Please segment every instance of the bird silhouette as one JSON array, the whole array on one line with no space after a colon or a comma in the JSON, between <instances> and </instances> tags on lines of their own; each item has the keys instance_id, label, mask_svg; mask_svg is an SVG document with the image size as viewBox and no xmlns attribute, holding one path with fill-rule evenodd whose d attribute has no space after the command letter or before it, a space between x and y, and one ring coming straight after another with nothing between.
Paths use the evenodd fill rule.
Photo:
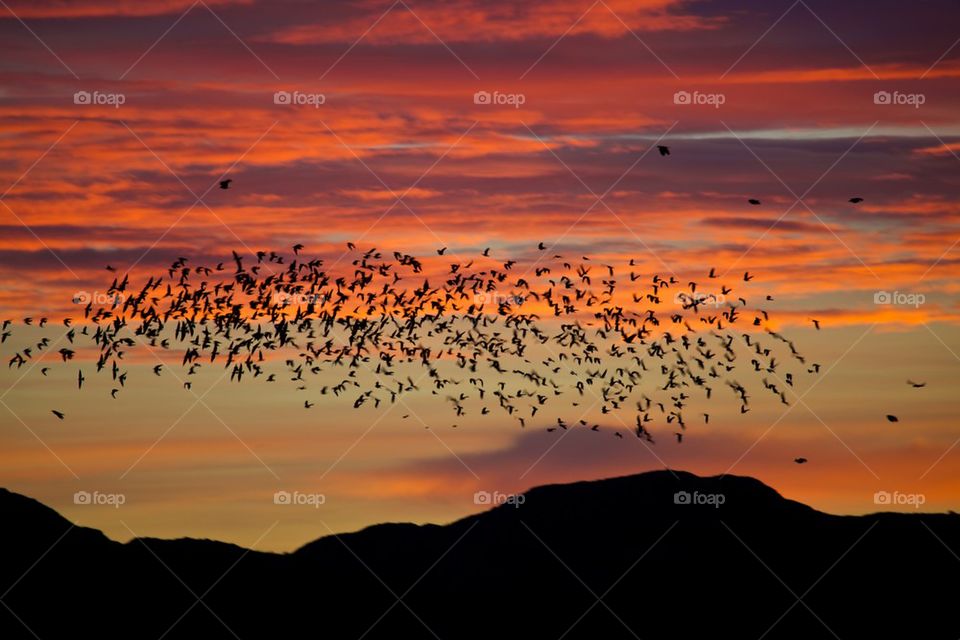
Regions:
<instances>
[{"instance_id":1,"label":"bird silhouette","mask_svg":"<svg viewBox=\"0 0 960 640\"><path fill-rule=\"evenodd\" d=\"M671 152L669 147L665 145L657 145L657 149L661 157L662 156L668 156L672 153Z\"/></svg>"},{"instance_id":2,"label":"bird silhouette","mask_svg":"<svg viewBox=\"0 0 960 640\"><path fill-rule=\"evenodd\" d=\"M219 181L219 188L225 190L230 188L230 184L231 184L233 180L231 179L227 179Z\"/></svg>"}]
</instances>

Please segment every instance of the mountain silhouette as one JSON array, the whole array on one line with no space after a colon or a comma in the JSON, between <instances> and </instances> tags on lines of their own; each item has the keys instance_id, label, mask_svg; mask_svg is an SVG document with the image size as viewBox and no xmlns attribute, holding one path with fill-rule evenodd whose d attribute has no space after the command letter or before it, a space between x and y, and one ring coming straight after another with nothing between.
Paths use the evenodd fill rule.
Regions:
<instances>
[{"instance_id":1,"label":"mountain silhouette","mask_svg":"<svg viewBox=\"0 0 960 640\"><path fill-rule=\"evenodd\" d=\"M263 553L209 540L135 539L121 545L95 530L77 527L40 502L0 489L0 636L4 638L300 638L590 638L956 638L960 633L960 618L955 613L960 565L960 515L880 513L862 516L834 516L786 499L756 479L735 476L699 477L685 472L657 471L619 478L534 488L515 501L446 525L385 524L316 540L289 554Z\"/></svg>"}]
</instances>

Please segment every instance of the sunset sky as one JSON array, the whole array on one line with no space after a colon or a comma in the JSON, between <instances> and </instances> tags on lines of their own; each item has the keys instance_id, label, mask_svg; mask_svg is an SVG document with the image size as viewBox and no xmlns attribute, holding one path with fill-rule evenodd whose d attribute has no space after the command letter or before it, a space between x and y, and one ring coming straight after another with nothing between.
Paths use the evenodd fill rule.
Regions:
<instances>
[{"instance_id":1,"label":"sunset sky","mask_svg":"<svg viewBox=\"0 0 960 640\"><path fill-rule=\"evenodd\" d=\"M129 364L136 388L111 401L109 381L89 376L94 393L77 393L73 368L0 371L0 483L113 536L204 537L286 551L319 536L386 521L445 522L478 511L473 494L670 468L755 476L792 498L836 514L873 512L875 491L923 493L926 510L960 510L960 455L956 392L960 378L960 82L960 10L953 0L852 2L756 0L367 1L145 0L138 2L0 0L0 319L15 319L18 338L0 347L5 362L36 335L19 324L24 316L79 317L75 296L101 297L112 279L107 263L142 283L182 255L205 265L302 243L309 254L346 267L345 243L434 257L441 246L466 260L489 247L502 256L534 260L541 241L571 254L639 264L650 273L702 279L712 266L733 283L750 270L755 298L770 294L778 325L823 369L799 382L791 408L765 400L743 417L734 404L718 406L709 425L696 425L681 446L665 437L650 448L635 440L471 417L452 429L449 407L426 393L407 400L417 420L402 420L403 408L353 410L351 402L325 397L308 413L294 388L231 384L214 366L186 393L175 376L154 377L149 352ZM75 505L76 490L125 494L123 507ZM274 505L278 490L325 494L323 507ZM621 428L597 409L587 418L610 430ZM66 422L51 417L51 407L70 414ZM661 158L654 145L668 144L672 155Z\"/></svg>"}]
</instances>

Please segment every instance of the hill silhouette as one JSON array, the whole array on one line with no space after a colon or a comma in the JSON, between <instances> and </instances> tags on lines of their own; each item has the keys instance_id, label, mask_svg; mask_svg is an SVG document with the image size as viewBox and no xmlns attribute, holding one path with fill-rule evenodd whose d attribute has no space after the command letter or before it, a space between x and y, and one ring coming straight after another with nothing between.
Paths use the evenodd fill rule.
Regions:
<instances>
[{"instance_id":1,"label":"hill silhouette","mask_svg":"<svg viewBox=\"0 0 960 640\"><path fill-rule=\"evenodd\" d=\"M960 563L960 515L878 513L864 516L834 516L786 499L756 479L732 476L702 478L685 472L659 471L612 479L533 488L519 505L505 504L447 525L384 524L347 534L323 537L289 554L262 553L215 541L136 539L122 545L94 530L76 527L40 502L0 490L0 638L298 638L545 638L836 638L890 637L957 638L960 620L955 611Z\"/></svg>"}]
</instances>

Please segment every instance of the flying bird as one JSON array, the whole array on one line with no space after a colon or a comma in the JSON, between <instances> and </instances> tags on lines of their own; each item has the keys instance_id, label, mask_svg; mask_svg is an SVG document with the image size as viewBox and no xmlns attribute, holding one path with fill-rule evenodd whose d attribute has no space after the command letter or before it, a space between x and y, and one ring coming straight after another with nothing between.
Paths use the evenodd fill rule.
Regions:
<instances>
[{"instance_id":1,"label":"flying bird","mask_svg":"<svg viewBox=\"0 0 960 640\"><path fill-rule=\"evenodd\" d=\"M887 413L886 418L889 422L894 423L899 422L899 420L897 416L889 414L888 415Z\"/></svg>"},{"instance_id":2,"label":"flying bird","mask_svg":"<svg viewBox=\"0 0 960 640\"><path fill-rule=\"evenodd\" d=\"M804 464L808 462L807 458L802 457L798 457L793 460L797 464Z\"/></svg>"},{"instance_id":3,"label":"flying bird","mask_svg":"<svg viewBox=\"0 0 960 640\"><path fill-rule=\"evenodd\" d=\"M669 147L665 145L657 145L657 149L661 157L662 156L669 156L671 152Z\"/></svg>"},{"instance_id":4,"label":"flying bird","mask_svg":"<svg viewBox=\"0 0 960 640\"><path fill-rule=\"evenodd\" d=\"M59 420L64 420L65 416L65 414L57 410L51 410L52 414L56 416Z\"/></svg>"},{"instance_id":5,"label":"flying bird","mask_svg":"<svg viewBox=\"0 0 960 640\"><path fill-rule=\"evenodd\" d=\"M752 205L757 206L762 204L760 200L752 198L748 200L748 203Z\"/></svg>"},{"instance_id":6,"label":"flying bird","mask_svg":"<svg viewBox=\"0 0 960 640\"><path fill-rule=\"evenodd\" d=\"M227 179L225 180L221 180L219 183L219 188L225 190L230 188L230 184L232 183L232 179Z\"/></svg>"},{"instance_id":7,"label":"flying bird","mask_svg":"<svg viewBox=\"0 0 960 640\"><path fill-rule=\"evenodd\" d=\"M856 204L863 202L865 200L861 197L853 197L849 199L850 204L851 203Z\"/></svg>"}]
</instances>

